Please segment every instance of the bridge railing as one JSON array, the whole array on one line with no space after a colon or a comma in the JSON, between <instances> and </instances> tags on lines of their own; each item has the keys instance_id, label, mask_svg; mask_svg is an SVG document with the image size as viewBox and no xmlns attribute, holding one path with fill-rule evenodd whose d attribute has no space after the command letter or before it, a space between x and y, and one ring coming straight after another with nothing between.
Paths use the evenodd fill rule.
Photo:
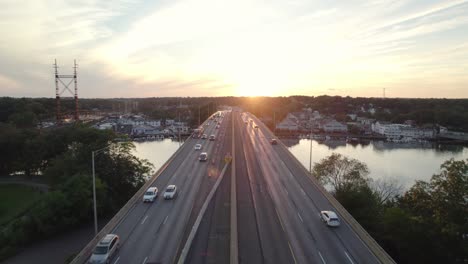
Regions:
<instances>
[{"instance_id":1,"label":"bridge railing","mask_svg":"<svg viewBox=\"0 0 468 264\"><path fill-rule=\"evenodd\" d=\"M291 158L304 172L308 177L308 178L334 207L341 216L348 224L369 249L376 257L381 263L387 264L394 264L396 263L391 257L369 234L354 218L317 180L304 166L288 149L286 145L280 141L281 146L285 148L286 152ZM269 133L273 134L268 128L267 126L263 125L265 129L269 131ZM256 122L261 122L258 118Z\"/></svg>"},{"instance_id":2,"label":"bridge railing","mask_svg":"<svg viewBox=\"0 0 468 264\"><path fill-rule=\"evenodd\" d=\"M91 255L93 250L99 241L106 235L112 232L122 220L123 220L130 210L143 195L144 193L154 182L169 165L174 159L182 150L188 144L183 144L164 164L133 196L114 216L99 232L75 257L70 264L79 264L86 263Z\"/></svg>"}]
</instances>

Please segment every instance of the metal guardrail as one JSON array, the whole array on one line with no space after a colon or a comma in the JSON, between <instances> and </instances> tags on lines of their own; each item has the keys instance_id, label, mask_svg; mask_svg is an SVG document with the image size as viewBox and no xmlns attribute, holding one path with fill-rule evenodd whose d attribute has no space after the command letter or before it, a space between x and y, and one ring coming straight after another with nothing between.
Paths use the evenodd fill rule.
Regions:
<instances>
[{"instance_id":1,"label":"metal guardrail","mask_svg":"<svg viewBox=\"0 0 468 264\"><path fill-rule=\"evenodd\" d=\"M341 216L348 224L359 237L366 245L369 249L380 262L384 264L397 264L391 257L369 234L354 218L317 180L316 178L312 176L302 163L298 161L296 157L289 151L284 143L280 141L281 146L286 149L286 152L292 159L305 173L309 177L307 177L317 188L325 197L335 208ZM264 127L272 134L268 127L255 117L258 122L262 123Z\"/></svg>"},{"instance_id":2,"label":"metal guardrail","mask_svg":"<svg viewBox=\"0 0 468 264\"><path fill-rule=\"evenodd\" d=\"M86 263L91 255L92 251L100 240L106 235L112 231L123 219L127 215L129 211L136 203L140 199L143 194L154 182L162 173L169 165L182 150L188 144L183 144L164 164L134 195L114 216L99 232L75 257L70 263L73 264L79 264Z\"/></svg>"}]
</instances>

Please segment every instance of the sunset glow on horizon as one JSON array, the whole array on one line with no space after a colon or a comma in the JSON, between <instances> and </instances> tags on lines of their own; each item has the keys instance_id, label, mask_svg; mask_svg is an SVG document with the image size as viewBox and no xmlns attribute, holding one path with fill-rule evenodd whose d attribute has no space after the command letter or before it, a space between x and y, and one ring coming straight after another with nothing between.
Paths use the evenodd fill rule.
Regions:
<instances>
[{"instance_id":1,"label":"sunset glow on horizon","mask_svg":"<svg viewBox=\"0 0 468 264\"><path fill-rule=\"evenodd\" d=\"M387 0L330 2L326 1L247 1L183 0L150 2L137 0L109 2L93 0L80 3L65 1L28 2L3 0L0 18L2 41L0 45L0 96L54 97L54 78L51 64L57 59L62 74L71 74L73 59L79 63L78 76L80 97L239 96L333 95L373 97L381 96L384 87L388 97L427 97L468 98L468 0L444 1L417 1Z\"/></svg>"}]
</instances>

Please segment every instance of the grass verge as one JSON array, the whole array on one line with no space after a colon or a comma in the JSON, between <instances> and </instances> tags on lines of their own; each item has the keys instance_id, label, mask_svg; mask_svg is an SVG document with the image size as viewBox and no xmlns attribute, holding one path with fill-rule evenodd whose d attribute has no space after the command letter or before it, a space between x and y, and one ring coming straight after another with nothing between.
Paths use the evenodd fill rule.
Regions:
<instances>
[{"instance_id":1,"label":"grass verge","mask_svg":"<svg viewBox=\"0 0 468 264\"><path fill-rule=\"evenodd\" d=\"M2 184L0 187L0 226L8 222L16 217L20 215L24 212L30 207L40 198L41 194L39 191L32 187L18 184Z\"/></svg>"}]
</instances>

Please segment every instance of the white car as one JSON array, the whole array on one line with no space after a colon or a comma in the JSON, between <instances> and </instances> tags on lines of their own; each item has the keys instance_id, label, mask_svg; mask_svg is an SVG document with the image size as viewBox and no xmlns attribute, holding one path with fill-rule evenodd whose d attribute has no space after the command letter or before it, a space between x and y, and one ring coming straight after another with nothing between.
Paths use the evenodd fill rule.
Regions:
<instances>
[{"instance_id":1,"label":"white car","mask_svg":"<svg viewBox=\"0 0 468 264\"><path fill-rule=\"evenodd\" d=\"M338 217L335 212L331 211L321 211L320 214L322 221L326 223L327 225L328 226L333 227L337 227L340 225L340 221Z\"/></svg>"},{"instance_id":2,"label":"white car","mask_svg":"<svg viewBox=\"0 0 468 264\"><path fill-rule=\"evenodd\" d=\"M155 202L153 201L157 198L158 192L158 188L156 187L150 187L145 193L143 197L143 202Z\"/></svg>"},{"instance_id":3,"label":"white car","mask_svg":"<svg viewBox=\"0 0 468 264\"><path fill-rule=\"evenodd\" d=\"M206 161L208 160L208 156L206 152L202 152L199 156L199 161Z\"/></svg>"},{"instance_id":4,"label":"white car","mask_svg":"<svg viewBox=\"0 0 468 264\"><path fill-rule=\"evenodd\" d=\"M96 246L89 260L89 263L96 264L106 263L110 263L110 261L115 253L119 248L119 236L115 234L107 234Z\"/></svg>"},{"instance_id":5,"label":"white car","mask_svg":"<svg viewBox=\"0 0 468 264\"><path fill-rule=\"evenodd\" d=\"M201 150L202 149L202 145L200 144L196 144L194 148L196 150Z\"/></svg>"},{"instance_id":6,"label":"white car","mask_svg":"<svg viewBox=\"0 0 468 264\"><path fill-rule=\"evenodd\" d=\"M177 192L177 187L174 185L168 185L163 195L164 199L172 199L176 196Z\"/></svg>"}]
</instances>

